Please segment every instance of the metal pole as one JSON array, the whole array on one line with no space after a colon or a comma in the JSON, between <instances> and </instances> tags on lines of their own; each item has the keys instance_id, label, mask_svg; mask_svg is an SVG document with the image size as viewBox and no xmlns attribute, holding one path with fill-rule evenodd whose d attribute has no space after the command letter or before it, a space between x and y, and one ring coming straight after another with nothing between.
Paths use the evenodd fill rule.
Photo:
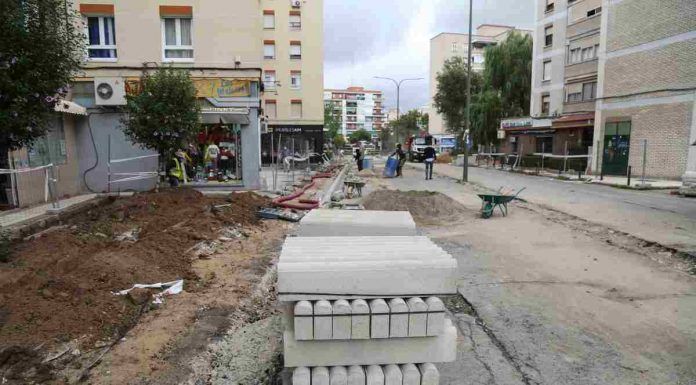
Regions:
<instances>
[{"instance_id":1,"label":"metal pole","mask_svg":"<svg viewBox=\"0 0 696 385\"><path fill-rule=\"evenodd\" d=\"M647 148L647 139L643 139L643 149L642 168L641 185L645 185L646 164Z\"/></svg>"},{"instance_id":2,"label":"metal pole","mask_svg":"<svg viewBox=\"0 0 696 385\"><path fill-rule=\"evenodd\" d=\"M541 165L541 169L543 173L544 167L545 149L545 144L546 143L542 142L542 150Z\"/></svg>"},{"instance_id":3,"label":"metal pole","mask_svg":"<svg viewBox=\"0 0 696 385\"><path fill-rule=\"evenodd\" d=\"M565 143L564 158L564 162L563 171L564 173L567 172L567 165L568 147L568 143L566 139Z\"/></svg>"},{"instance_id":4,"label":"metal pole","mask_svg":"<svg viewBox=\"0 0 696 385\"><path fill-rule=\"evenodd\" d=\"M628 166L627 179L627 186L630 186L631 182L631 178L632 168L631 166Z\"/></svg>"},{"instance_id":5,"label":"metal pole","mask_svg":"<svg viewBox=\"0 0 696 385\"><path fill-rule=\"evenodd\" d=\"M468 39L467 62L467 74L466 85L467 89L466 102L466 118L464 136L464 155L462 177L462 182L468 182L468 149L467 144L470 127L470 115L471 93L471 72L472 26L473 0L469 0L469 24Z\"/></svg>"},{"instance_id":6,"label":"metal pole","mask_svg":"<svg viewBox=\"0 0 696 385\"><path fill-rule=\"evenodd\" d=\"M111 147L110 134L108 135L107 156L107 193L111 193L111 162L110 164L111 156ZM159 165L158 163L157 169L159 170ZM159 176L156 178L159 179Z\"/></svg>"},{"instance_id":7,"label":"metal pole","mask_svg":"<svg viewBox=\"0 0 696 385\"><path fill-rule=\"evenodd\" d=\"M294 163L295 153L295 139L293 136L291 143L292 143L291 148L291 158L292 162L291 166L292 170L291 177L292 175L292 184L296 183L295 182L295 166L294 168L295 162Z\"/></svg>"},{"instance_id":8,"label":"metal pole","mask_svg":"<svg viewBox=\"0 0 696 385\"><path fill-rule=\"evenodd\" d=\"M276 191L276 186L275 169L274 164L275 166L275 160L276 156L274 154L274 137L273 132L270 133L271 139L271 143L270 141L271 147L270 154L271 160L270 164L270 168L273 180L273 191Z\"/></svg>"}]
</instances>

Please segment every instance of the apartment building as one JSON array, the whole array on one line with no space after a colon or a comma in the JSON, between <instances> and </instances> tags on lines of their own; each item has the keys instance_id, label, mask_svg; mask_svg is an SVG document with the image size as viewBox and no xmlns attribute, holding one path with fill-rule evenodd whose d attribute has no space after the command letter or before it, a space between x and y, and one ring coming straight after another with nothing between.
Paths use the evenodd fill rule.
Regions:
<instances>
[{"instance_id":1,"label":"apartment building","mask_svg":"<svg viewBox=\"0 0 696 385\"><path fill-rule=\"evenodd\" d=\"M682 178L685 188L696 194L696 65L696 3L692 0L673 0L667 1L634 0L622 2L604 1L603 8L601 47L599 65L597 110L594 128L595 157L594 168L608 174L625 175L630 166L634 175L641 175L645 158L645 172L650 177L674 179Z\"/></svg>"},{"instance_id":2,"label":"apartment building","mask_svg":"<svg viewBox=\"0 0 696 385\"><path fill-rule=\"evenodd\" d=\"M469 35L457 33L440 33L430 40L430 101L437 94L437 75L442 69L446 60L457 56L466 58L468 54ZM484 51L486 47L497 44L506 39L509 34L514 31L524 34L531 34L532 31L520 29L510 26L487 24L482 24L476 28L476 34L472 36L472 71L481 72L484 68ZM435 107L430 107L429 112L430 121L429 128L431 134L446 133L445 123L441 115L437 113Z\"/></svg>"},{"instance_id":3,"label":"apartment building","mask_svg":"<svg viewBox=\"0 0 696 385\"><path fill-rule=\"evenodd\" d=\"M341 124L341 133L346 137L358 130L364 130L370 132L374 140L378 138L379 134L387 120L386 110L383 109L383 96L382 91L374 90L367 90L362 87L349 87L346 89L328 89L324 91L324 103L332 109L333 114L337 117Z\"/></svg>"},{"instance_id":4,"label":"apartment building","mask_svg":"<svg viewBox=\"0 0 696 385\"><path fill-rule=\"evenodd\" d=\"M264 113L268 129L262 139L262 152L266 155L263 162L270 161L270 147L272 141L277 149L279 145L289 149L294 145L296 151L322 153L323 139L323 0L260 0L263 17L262 41L263 45L263 60L262 64L264 89L263 98ZM276 136L271 142L271 134Z\"/></svg>"}]
</instances>

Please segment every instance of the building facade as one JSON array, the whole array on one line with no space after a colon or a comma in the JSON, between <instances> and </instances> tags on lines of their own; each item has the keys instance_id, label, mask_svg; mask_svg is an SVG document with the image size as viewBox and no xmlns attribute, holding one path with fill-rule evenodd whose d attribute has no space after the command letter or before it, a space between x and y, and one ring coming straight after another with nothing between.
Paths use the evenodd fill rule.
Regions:
<instances>
[{"instance_id":1,"label":"building facade","mask_svg":"<svg viewBox=\"0 0 696 385\"><path fill-rule=\"evenodd\" d=\"M601 21L603 30L599 63L598 99L594 130L594 143L597 148L594 167L606 174L625 175L630 165L633 175L641 175L644 165L646 175L650 177L673 179L683 178L684 185L696 189L696 50L696 2L688 0L674 0L657 2L646 0L618 1L604 1Z\"/></svg>"},{"instance_id":2,"label":"building facade","mask_svg":"<svg viewBox=\"0 0 696 385\"><path fill-rule=\"evenodd\" d=\"M264 114L268 129L263 137L262 150L265 162L270 161L271 145L288 148L295 147L296 152L322 153L324 113L323 100L323 0L306 0L300 1L278 0L261 0L263 23L262 39L263 49L263 59L262 63L264 88L263 99ZM272 132L274 136L274 141L270 136Z\"/></svg>"},{"instance_id":3,"label":"building facade","mask_svg":"<svg viewBox=\"0 0 696 385\"><path fill-rule=\"evenodd\" d=\"M432 101L437 92L437 75L442 69L447 60L457 56L466 58L468 54L469 35L457 33L441 33L430 39L430 63L429 67L430 99ZM531 34L531 31L519 29L509 26L483 24L476 28L476 33L472 38L472 71L481 72L484 68L484 51L487 46L495 45L506 39L509 34L514 31L524 34ZM446 132L445 122L442 117L433 106L428 109L429 117L429 129L431 134L440 134Z\"/></svg>"},{"instance_id":4,"label":"building facade","mask_svg":"<svg viewBox=\"0 0 696 385\"><path fill-rule=\"evenodd\" d=\"M366 90L362 87L349 87L346 89L328 89L324 91L324 103L331 108L332 113L339 121L341 125L341 133L346 137L358 130L364 130L370 133L373 139L377 139L381 131L387 120L386 112L383 108L384 101L382 91L372 90Z\"/></svg>"}]
</instances>

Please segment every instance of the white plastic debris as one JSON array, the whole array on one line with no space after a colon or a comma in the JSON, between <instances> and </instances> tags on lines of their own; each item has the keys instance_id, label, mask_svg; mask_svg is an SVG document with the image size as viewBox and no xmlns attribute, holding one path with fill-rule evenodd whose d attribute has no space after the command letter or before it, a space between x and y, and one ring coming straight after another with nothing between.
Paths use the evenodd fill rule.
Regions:
<instances>
[{"instance_id":1,"label":"white plastic debris","mask_svg":"<svg viewBox=\"0 0 696 385\"><path fill-rule=\"evenodd\" d=\"M138 288L161 288L166 289L161 292L153 295L154 299L152 303L159 304L163 303L163 297L166 296L178 294L183 291L183 286L184 280L180 278L180 280L162 283L148 284L136 284L132 287L128 289L111 293L117 295L124 295L128 294L132 290Z\"/></svg>"}]
</instances>

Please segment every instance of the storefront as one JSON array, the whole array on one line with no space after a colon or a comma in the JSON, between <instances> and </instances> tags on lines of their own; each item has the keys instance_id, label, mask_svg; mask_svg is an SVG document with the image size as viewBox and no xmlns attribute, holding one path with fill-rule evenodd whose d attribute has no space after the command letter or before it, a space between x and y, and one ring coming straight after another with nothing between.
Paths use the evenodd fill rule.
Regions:
<instances>
[{"instance_id":1,"label":"storefront","mask_svg":"<svg viewBox=\"0 0 696 385\"><path fill-rule=\"evenodd\" d=\"M280 153L286 156L294 154L301 158L309 157L312 163L321 161L321 156L324 152L324 130L322 125L269 125L266 133L262 134L261 143L261 160L264 165L268 165L272 163L274 158Z\"/></svg>"},{"instance_id":2,"label":"storefront","mask_svg":"<svg viewBox=\"0 0 696 385\"><path fill-rule=\"evenodd\" d=\"M569 155L587 155L592 144L594 128L594 113L585 113L581 114L566 115L553 120L552 127L555 131L553 142L553 154L562 155L567 151Z\"/></svg>"}]
</instances>

